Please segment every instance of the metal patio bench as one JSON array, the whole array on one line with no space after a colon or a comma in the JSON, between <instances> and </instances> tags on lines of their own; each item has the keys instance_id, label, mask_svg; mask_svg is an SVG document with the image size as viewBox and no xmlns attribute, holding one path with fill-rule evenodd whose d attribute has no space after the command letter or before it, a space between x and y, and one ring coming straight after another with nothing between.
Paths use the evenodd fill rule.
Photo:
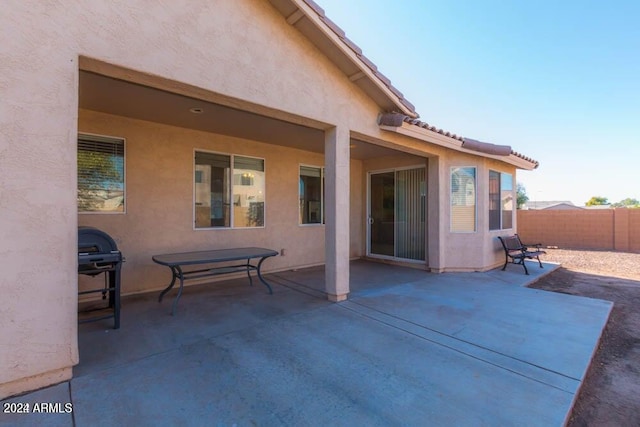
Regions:
<instances>
[{"instance_id":1,"label":"metal patio bench","mask_svg":"<svg viewBox=\"0 0 640 427\"><path fill-rule=\"evenodd\" d=\"M505 262L502 270L504 271L511 258L512 263L522 265L525 271L525 274L529 275L525 262L526 259L537 259L539 263L540 268L544 268L540 260L539 256L547 253L543 250L541 250L541 244L529 244L527 245L523 244L517 233L511 236L499 237L505 253Z\"/></svg>"}]
</instances>

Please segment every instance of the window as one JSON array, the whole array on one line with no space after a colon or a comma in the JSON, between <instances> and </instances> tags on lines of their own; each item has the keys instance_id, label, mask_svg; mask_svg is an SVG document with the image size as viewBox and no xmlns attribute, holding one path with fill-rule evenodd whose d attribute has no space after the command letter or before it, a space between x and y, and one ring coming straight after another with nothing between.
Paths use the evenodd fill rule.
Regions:
<instances>
[{"instance_id":1,"label":"window","mask_svg":"<svg viewBox=\"0 0 640 427\"><path fill-rule=\"evenodd\" d=\"M233 195L234 199L233 218L233 227L260 227L264 226L264 204L265 182L264 159L234 156L234 168L233 172L234 176ZM239 176L240 184L235 184L236 180L236 176Z\"/></svg>"},{"instance_id":2,"label":"window","mask_svg":"<svg viewBox=\"0 0 640 427\"><path fill-rule=\"evenodd\" d=\"M476 229L476 167L455 167L451 169L451 232L474 232Z\"/></svg>"},{"instance_id":3,"label":"window","mask_svg":"<svg viewBox=\"0 0 640 427\"><path fill-rule=\"evenodd\" d=\"M299 224L320 224L324 223L324 168L308 166L300 166L299 181Z\"/></svg>"},{"instance_id":4,"label":"window","mask_svg":"<svg viewBox=\"0 0 640 427\"><path fill-rule=\"evenodd\" d=\"M513 183L513 179L511 174L489 171L489 230L509 229L513 227L513 208L514 204Z\"/></svg>"},{"instance_id":5,"label":"window","mask_svg":"<svg viewBox=\"0 0 640 427\"><path fill-rule=\"evenodd\" d=\"M196 151L195 156L194 188L195 218L195 228L202 228L222 227L229 228L264 227L265 171L263 159L223 154Z\"/></svg>"},{"instance_id":6,"label":"window","mask_svg":"<svg viewBox=\"0 0 640 427\"><path fill-rule=\"evenodd\" d=\"M78 212L83 213L123 213L125 208L125 190L124 140L120 139L93 135L79 134L78 139L77 164L78 192L77 196Z\"/></svg>"}]
</instances>

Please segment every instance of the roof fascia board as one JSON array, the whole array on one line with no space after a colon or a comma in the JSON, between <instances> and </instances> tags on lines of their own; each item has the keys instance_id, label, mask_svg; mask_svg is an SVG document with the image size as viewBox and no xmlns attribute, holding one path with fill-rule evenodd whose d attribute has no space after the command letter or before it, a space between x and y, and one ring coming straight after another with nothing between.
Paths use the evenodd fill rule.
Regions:
<instances>
[{"instance_id":1,"label":"roof fascia board","mask_svg":"<svg viewBox=\"0 0 640 427\"><path fill-rule=\"evenodd\" d=\"M305 16L303 12L299 9L298 9L292 14L286 18L287 23L292 26Z\"/></svg>"},{"instance_id":2,"label":"roof fascia board","mask_svg":"<svg viewBox=\"0 0 640 427\"><path fill-rule=\"evenodd\" d=\"M405 122L399 127L380 125L380 129L393 132L440 146L446 148L480 157L493 159L513 165L520 169L527 170L535 170L535 164L512 154L508 156L498 156L484 153L463 148L461 141L442 135L426 129L419 128Z\"/></svg>"},{"instance_id":3,"label":"roof fascia board","mask_svg":"<svg viewBox=\"0 0 640 427\"><path fill-rule=\"evenodd\" d=\"M404 123L399 127L384 125L379 125L380 129L397 133L447 148L462 151L462 142L446 136L405 123Z\"/></svg>"},{"instance_id":4,"label":"roof fascia board","mask_svg":"<svg viewBox=\"0 0 640 427\"><path fill-rule=\"evenodd\" d=\"M417 113L409 109L399 100L397 95L384 83L380 79L369 66L366 65L363 60L359 58L353 50L345 44L333 30L326 24L322 20L315 10L303 0L290 0L293 5L299 9L290 16L296 15L300 11L336 46L345 56L349 58L374 85L385 94L399 110L399 111L408 116L414 118L418 117ZM359 73L350 77L350 81L356 81L361 77Z\"/></svg>"},{"instance_id":5,"label":"roof fascia board","mask_svg":"<svg viewBox=\"0 0 640 427\"><path fill-rule=\"evenodd\" d=\"M537 165L533 163L512 154L508 156L508 160L497 158L497 159L511 164L515 166L519 169L531 171L537 168Z\"/></svg>"}]
</instances>

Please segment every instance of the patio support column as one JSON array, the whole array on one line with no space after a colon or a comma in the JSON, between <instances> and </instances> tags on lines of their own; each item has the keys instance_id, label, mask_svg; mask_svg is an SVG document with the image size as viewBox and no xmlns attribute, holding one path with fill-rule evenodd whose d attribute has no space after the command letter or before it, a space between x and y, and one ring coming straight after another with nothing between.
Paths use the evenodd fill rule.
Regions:
<instances>
[{"instance_id":1,"label":"patio support column","mask_svg":"<svg viewBox=\"0 0 640 427\"><path fill-rule=\"evenodd\" d=\"M349 292L349 226L350 218L349 214L350 196L350 136L347 128L339 126L325 131L325 289L328 295L328 299L335 302L346 300Z\"/></svg>"},{"instance_id":2,"label":"patio support column","mask_svg":"<svg viewBox=\"0 0 640 427\"><path fill-rule=\"evenodd\" d=\"M442 158L435 156L428 158L428 185L427 189L428 193L428 222L427 229L429 234L428 239L428 262L431 272L436 273L444 272L445 254L443 242L445 233L448 232L450 217L450 210L447 191L442 189L444 189L449 178L448 173L442 165Z\"/></svg>"}]
</instances>

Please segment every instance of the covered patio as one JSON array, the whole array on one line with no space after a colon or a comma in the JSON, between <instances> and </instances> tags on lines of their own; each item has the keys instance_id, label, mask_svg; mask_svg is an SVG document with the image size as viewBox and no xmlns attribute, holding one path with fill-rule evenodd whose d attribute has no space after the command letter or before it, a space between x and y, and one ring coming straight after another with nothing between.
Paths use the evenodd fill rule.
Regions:
<instances>
[{"instance_id":1,"label":"covered patio","mask_svg":"<svg viewBox=\"0 0 640 427\"><path fill-rule=\"evenodd\" d=\"M108 320L79 326L80 362L71 381L10 400L14 402L73 402L73 413L16 415L0 419L2 425L203 425L358 425L562 425L569 413L612 307L610 302L530 289L525 286L557 267L546 263L544 270L531 265L529 277L517 266L480 273L455 273L433 274L420 270L358 260L350 263L351 298L341 303L330 303L324 292L324 269L320 267L267 274L275 294L269 295L259 284L250 288L245 277L186 288L175 316L170 316L170 301L157 302L157 292L124 298L121 329L113 330Z\"/></svg>"}]
</instances>

